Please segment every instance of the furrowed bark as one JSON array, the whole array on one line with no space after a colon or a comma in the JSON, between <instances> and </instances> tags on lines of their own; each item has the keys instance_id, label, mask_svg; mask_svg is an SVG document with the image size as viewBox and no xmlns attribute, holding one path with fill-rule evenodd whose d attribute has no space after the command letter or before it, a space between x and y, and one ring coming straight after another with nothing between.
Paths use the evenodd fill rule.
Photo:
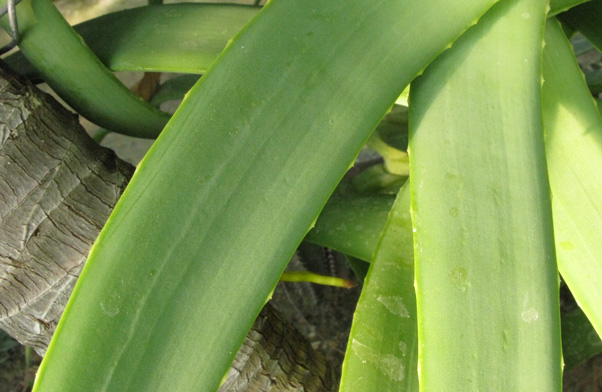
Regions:
<instances>
[{"instance_id":1,"label":"furrowed bark","mask_svg":"<svg viewBox=\"0 0 602 392\"><path fill-rule=\"evenodd\" d=\"M44 354L92 245L134 172L134 167L118 158L113 151L99 146L82 129L76 117L48 95L41 92L30 83L16 75L0 61L0 327L21 343L33 347L40 355ZM268 304L255 322L235 360L220 391L331 391L336 387L333 374L322 355L314 351L305 338Z\"/></svg>"},{"instance_id":2,"label":"furrowed bark","mask_svg":"<svg viewBox=\"0 0 602 392\"><path fill-rule=\"evenodd\" d=\"M226 380L218 392L237 391L290 391L325 392L334 391L336 386L333 375L323 356L313 350L311 346L300 333L293 328L281 314L268 304L262 311L250 330L229 371Z\"/></svg>"},{"instance_id":3,"label":"furrowed bark","mask_svg":"<svg viewBox=\"0 0 602 392\"><path fill-rule=\"evenodd\" d=\"M30 84L17 78L2 66L0 84L0 230L0 326L22 343L34 347L38 353L44 353L85 261L89 249L102 228L133 172L133 167L117 158L112 151L96 145L81 128L76 117L47 95L40 92Z\"/></svg>"}]
</instances>

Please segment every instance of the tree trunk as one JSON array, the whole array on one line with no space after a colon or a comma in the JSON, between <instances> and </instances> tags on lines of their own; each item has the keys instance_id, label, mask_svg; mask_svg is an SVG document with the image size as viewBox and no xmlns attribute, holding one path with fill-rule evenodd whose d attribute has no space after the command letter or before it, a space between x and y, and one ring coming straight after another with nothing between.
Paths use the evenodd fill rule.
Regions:
<instances>
[{"instance_id":1,"label":"tree trunk","mask_svg":"<svg viewBox=\"0 0 602 392\"><path fill-rule=\"evenodd\" d=\"M21 343L33 347L40 355L44 354L92 245L134 172L134 167L118 158L113 151L99 146L84 131L77 118L48 95L41 92L30 83L16 76L0 60L0 327ZM236 358L220 391L331 391L335 386L333 374L322 355L314 351L309 343L281 316L267 305L253 326Z\"/></svg>"}]
</instances>

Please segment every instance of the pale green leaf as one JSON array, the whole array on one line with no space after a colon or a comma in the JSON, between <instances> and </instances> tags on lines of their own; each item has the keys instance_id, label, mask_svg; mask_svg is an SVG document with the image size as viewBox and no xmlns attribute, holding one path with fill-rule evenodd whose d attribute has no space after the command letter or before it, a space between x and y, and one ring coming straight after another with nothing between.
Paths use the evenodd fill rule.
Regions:
<instances>
[{"instance_id":1,"label":"pale green leaf","mask_svg":"<svg viewBox=\"0 0 602 392\"><path fill-rule=\"evenodd\" d=\"M418 390L416 300L414 292L412 225L410 214L410 184L406 183L400 192L390 213L374 258L370 266L355 313L343 367L340 391L404 391L409 392Z\"/></svg>"},{"instance_id":2,"label":"pale green leaf","mask_svg":"<svg viewBox=\"0 0 602 392\"><path fill-rule=\"evenodd\" d=\"M557 21L550 21L546 28L546 47L544 51L543 73L545 81L543 87L543 107L546 141L546 153L551 187L558 268L569 288L596 330L602 337L602 243L600 239L602 224L602 183L599 178L602 171L602 121L595 102L589 92L570 45Z\"/></svg>"},{"instance_id":3,"label":"pale green leaf","mask_svg":"<svg viewBox=\"0 0 602 392\"><path fill-rule=\"evenodd\" d=\"M540 95L542 34L547 3L541 0L504 0L495 6L447 52L440 56L411 87L410 105L410 158L416 271L419 337L420 389L426 391L558 391L561 387L561 357L558 300L558 282L555 259L551 208L544 150Z\"/></svg>"}]
</instances>

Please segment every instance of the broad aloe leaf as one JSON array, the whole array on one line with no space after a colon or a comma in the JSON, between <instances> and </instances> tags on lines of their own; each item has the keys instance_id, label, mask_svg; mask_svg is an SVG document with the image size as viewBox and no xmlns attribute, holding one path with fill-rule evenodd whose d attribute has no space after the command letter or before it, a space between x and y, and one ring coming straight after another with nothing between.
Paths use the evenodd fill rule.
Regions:
<instances>
[{"instance_id":1,"label":"broad aloe leaf","mask_svg":"<svg viewBox=\"0 0 602 392\"><path fill-rule=\"evenodd\" d=\"M390 213L374 258L370 267L355 313L344 363L340 391L405 391L409 392L418 390L416 300L414 292L412 225L410 214L410 184L406 183L400 192Z\"/></svg>"},{"instance_id":2,"label":"broad aloe leaf","mask_svg":"<svg viewBox=\"0 0 602 392\"><path fill-rule=\"evenodd\" d=\"M544 120L549 177L551 183L558 268L569 288L596 330L602 337L602 250L599 233L602 226L602 184L599 179L602 168L602 121L595 102L589 92L569 43L557 22L551 20L546 27L546 48L544 52L543 73L545 81L543 87Z\"/></svg>"},{"instance_id":3,"label":"broad aloe leaf","mask_svg":"<svg viewBox=\"0 0 602 392\"><path fill-rule=\"evenodd\" d=\"M153 108L126 88L98 59L68 24L52 3L48 0L23 0L17 7L18 22L21 35L20 48L43 75L46 82L72 107L89 120L105 128L128 135L140 137L156 137L168 121L169 115ZM9 25L6 17L1 20L4 27ZM7 0L1 0L0 5L5 5Z\"/></svg>"},{"instance_id":4,"label":"broad aloe leaf","mask_svg":"<svg viewBox=\"0 0 602 392\"><path fill-rule=\"evenodd\" d=\"M547 4L545 0L504 0L495 6L447 52L438 58L411 87L410 140L412 203L415 248L419 339L420 389L428 391L558 391L561 387L561 364L557 276L550 200L544 150L540 95L542 34Z\"/></svg>"},{"instance_id":5,"label":"broad aloe leaf","mask_svg":"<svg viewBox=\"0 0 602 392\"><path fill-rule=\"evenodd\" d=\"M381 196L365 197L353 197L348 200L339 200L331 198L320 215L315 227L308 234L306 240L339 250L344 253L352 251L355 247L354 243L349 243L344 231L339 235L322 235L330 230L336 230L342 223L349 227L359 223L353 212L363 200L369 200L366 204L370 207L362 211L363 219L371 222L371 225L363 226L367 237L379 236L386 224L387 216L383 216L382 210L390 209L390 201ZM562 349L565 369L571 369L594 355L602 352L602 342L587 317L580 308L561 315ZM366 262L351 258L350 261L353 268L370 266ZM352 339L356 330L361 330L363 323L356 323L352 328ZM406 237L411 238L411 226L403 225L403 230L407 230ZM367 254L373 254L377 244L370 242L375 248L365 250ZM309 236L320 227L319 233L314 233L309 240ZM348 367L344 370L346 378L349 373ZM348 205L349 213L343 214ZM403 195L409 190L404 188ZM374 319L370 325L375 326Z\"/></svg>"},{"instance_id":6,"label":"broad aloe leaf","mask_svg":"<svg viewBox=\"0 0 602 392\"><path fill-rule=\"evenodd\" d=\"M388 0L376 3L370 0L358 0L351 5L346 0L273 0L237 36L189 94L141 164L95 244L40 369L35 391L130 390L211 391L217 388L245 334L265 302L294 251L311 226L328 197L377 124L410 80L486 11L495 1L477 0L448 7L443 0L408 1ZM425 31L424 24L435 19L439 28Z\"/></svg>"}]
</instances>

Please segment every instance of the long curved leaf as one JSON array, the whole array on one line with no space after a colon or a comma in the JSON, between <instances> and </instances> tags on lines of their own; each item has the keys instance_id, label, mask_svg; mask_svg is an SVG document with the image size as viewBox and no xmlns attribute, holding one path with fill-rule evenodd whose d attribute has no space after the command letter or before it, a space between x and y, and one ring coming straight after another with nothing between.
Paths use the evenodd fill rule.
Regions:
<instances>
[{"instance_id":1,"label":"long curved leaf","mask_svg":"<svg viewBox=\"0 0 602 392\"><path fill-rule=\"evenodd\" d=\"M410 214L410 184L406 183L399 193L390 213L374 258L370 266L354 316L343 368L340 391L418 391L417 353L418 347L416 313L416 300L414 290L414 264L412 234L412 224Z\"/></svg>"},{"instance_id":2,"label":"long curved leaf","mask_svg":"<svg viewBox=\"0 0 602 392\"><path fill-rule=\"evenodd\" d=\"M339 250L344 253L353 253L356 249L356 242L349 242L345 230L336 230L343 224L350 228L362 223L362 229L369 238L380 235L387 221L387 215L382 212L391 208L391 200L381 196L354 196L347 199L330 198L314 227L304 240ZM602 352L602 342L587 317L580 308L566 313L561 313L562 349L563 357L566 369L571 369L596 354ZM355 334L355 330L365 328L372 331L379 330L374 327L377 323L371 318L370 326L366 323L359 322L352 326L351 339ZM371 256L376 249L377 243L370 241L369 243L373 248L366 247L364 253ZM405 238L411 238L411 226L404 225L400 228L406 231ZM353 213L365 202L368 208L363 209L359 218ZM370 265L361 260L357 260L361 267L366 267ZM363 296L369 291L370 283L364 289ZM349 372L348 366L344 365L344 374ZM388 280L389 275L384 273L384 281ZM403 345L398 342L397 346L408 348ZM369 221L370 225L364 225L364 221ZM379 279L371 278L378 283ZM389 263L388 268L394 267ZM413 363L408 361L407 365ZM362 364L367 368L367 364ZM403 192L407 192L406 188ZM333 233L329 233L332 229Z\"/></svg>"},{"instance_id":3,"label":"long curved leaf","mask_svg":"<svg viewBox=\"0 0 602 392\"><path fill-rule=\"evenodd\" d=\"M276 283L299 242L315 220L324 203L377 124L409 81L486 11L495 0L477 0L447 8L445 1L358 0L351 5L345 0L271 1L228 47L190 93L144 159L95 244L40 369L35 387L36 391L126 390L215 391L248 329ZM431 20L441 21L437 30L423 31L424 24Z\"/></svg>"},{"instance_id":4,"label":"long curved leaf","mask_svg":"<svg viewBox=\"0 0 602 392\"><path fill-rule=\"evenodd\" d=\"M152 138L157 136L169 119L168 114L155 109L125 87L98 59L69 25L56 8L49 0L24 0L16 7L21 38L18 46L43 75L46 82L72 107L80 114L102 127L131 136ZM6 17L1 19L3 27L7 28L8 21ZM5 5L7 0L0 0L0 5Z\"/></svg>"},{"instance_id":5,"label":"long curved leaf","mask_svg":"<svg viewBox=\"0 0 602 392\"><path fill-rule=\"evenodd\" d=\"M551 187L558 268L569 288L598 333L602 337L602 244L599 239L602 226L602 185L599 178L602 168L602 120L581 73L570 44L557 21L550 21L546 28L546 47L544 51L543 73L545 81L543 87L544 120L546 139L546 153Z\"/></svg>"},{"instance_id":6,"label":"long curved leaf","mask_svg":"<svg viewBox=\"0 0 602 392\"><path fill-rule=\"evenodd\" d=\"M192 73L196 74L205 72L232 38L256 15L260 7L230 4L215 4L181 3L133 8L108 14L74 26L75 30L103 63L113 71L154 71ZM7 63L14 69L32 79L38 79L37 72L19 52L7 58Z\"/></svg>"},{"instance_id":7,"label":"long curved leaf","mask_svg":"<svg viewBox=\"0 0 602 392\"><path fill-rule=\"evenodd\" d=\"M546 0L503 0L494 7L446 53L439 57L410 88L410 158L415 252L419 335L420 389L426 391L558 391L561 387L561 356L558 299L558 281L555 259L551 208L544 150L540 94L540 62L546 6Z\"/></svg>"},{"instance_id":8,"label":"long curved leaf","mask_svg":"<svg viewBox=\"0 0 602 392\"><path fill-rule=\"evenodd\" d=\"M151 71L165 71L187 73L201 73L206 71L232 38L257 14L261 7L235 4L221 4L179 3L135 8L112 13L83 23L75 27L95 54L112 70Z\"/></svg>"}]
</instances>

